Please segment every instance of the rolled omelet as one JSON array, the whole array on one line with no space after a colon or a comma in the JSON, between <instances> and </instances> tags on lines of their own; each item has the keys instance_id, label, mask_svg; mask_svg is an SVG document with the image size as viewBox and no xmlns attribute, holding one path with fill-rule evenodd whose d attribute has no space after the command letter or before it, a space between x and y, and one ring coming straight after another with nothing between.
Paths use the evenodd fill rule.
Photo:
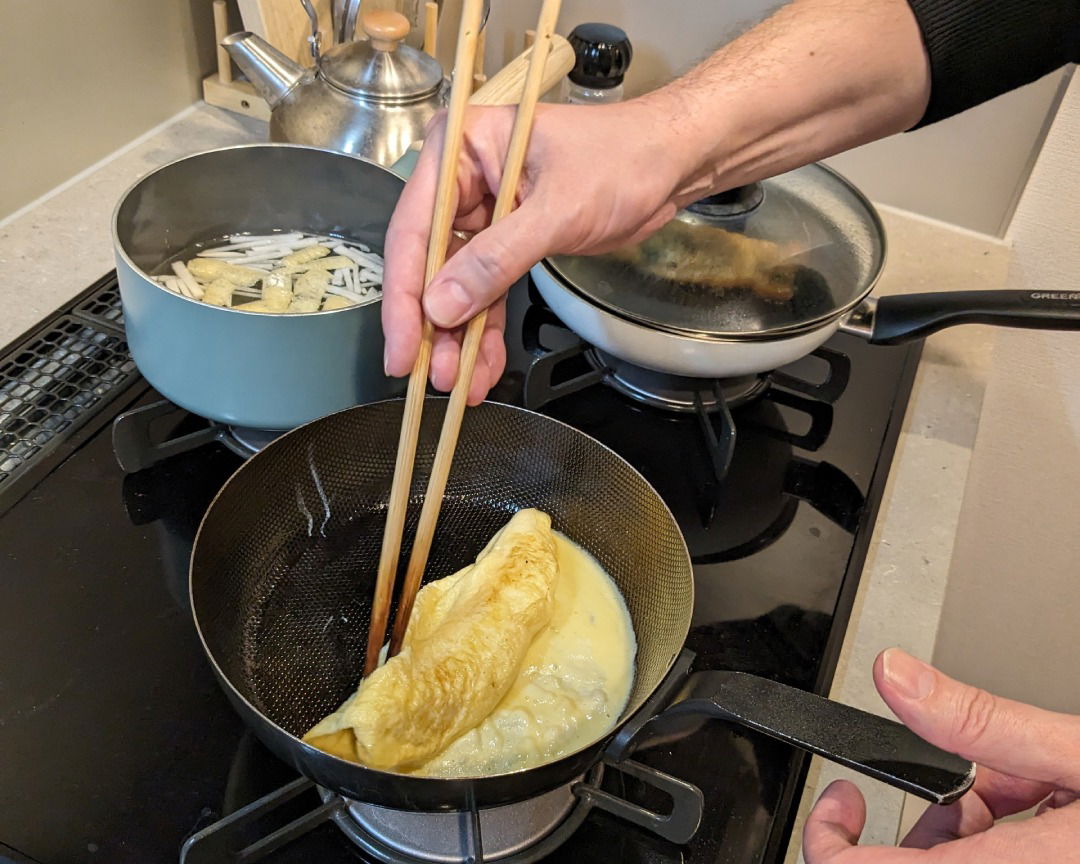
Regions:
<instances>
[{"instance_id":1,"label":"rolled omelet","mask_svg":"<svg viewBox=\"0 0 1080 864\"><path fill-rule=\"evenodd\" d=\"M417 596L401 651L363 681L353 696L305 735L304 741L331 754L382 770L404 772L418 768L481 722L493 711L517 678L523 660L535 637L551 620L558 577L557 547L549 516L535 509L519 511L482 551L473 565L424 587Z\"/></svg>"}]
</instances>

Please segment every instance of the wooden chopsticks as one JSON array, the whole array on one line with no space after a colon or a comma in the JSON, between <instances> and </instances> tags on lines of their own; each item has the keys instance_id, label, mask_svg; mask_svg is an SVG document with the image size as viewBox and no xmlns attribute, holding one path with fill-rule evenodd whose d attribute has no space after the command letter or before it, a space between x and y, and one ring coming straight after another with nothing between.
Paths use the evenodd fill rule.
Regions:
<instances>
[{"instance_id":1,"label":"wooden chopsticks","mask_svg":"<svg viewBox=\"0 0 1080 864\"><path fill-rule=\"evenodd\" d=\"M365 677L376 668L385 635L398 563L431 356L433 329L431 323L425 320L418 354L410 375L380 556L364 668ZM456 206L458 164L463 136L464 117L471 92L478 33L484 0L465 0L454 64L453 79L426 260L425 286L431 281L445 261L448 240Z\"/></svg>"},{"instance_id":2,"label":"wooden chopsticks","mask_svg":"<svg viewBox=\"0 0 1080 864\"><path fill-rule=\"evenodd\" d=\"M460 429L487 316L485 309L474 317L467 326L461 349L458 374L449 399L408 565L392 633L388 654L391 658L399 651L406 631L414 600L424 573ZM513 209L542 84L544 71L562 0L544 0L537 28L537 36L517 111L492 218L493 223L505 217Z\"/></svg>"},{"instance_id":3,"label":"wooden chopsticks","mask_svg":"<svg viewBox=\"0 0 1080 864\"><path fill-rule=\"evenodd\" d=\"M449 399L400 598L388 652L393 657L400 649L427 561L456 445L487 317L486 309L469 321L462 345L457 378ZM410 377L376 585L365 663L365 676L375 670L385 634L412 475L431 352L432 326L425 320L420 351ZM455 61L453 84L428 251L425 284L429 283L444 263L455 203L456 171L460 152L465 108L475 60L481 0L466 0ZM493 214L493 222L505 217L513 208L561 0L544 0L537 28L537 34L517 111Z\"/></svg>"}]
</instances>

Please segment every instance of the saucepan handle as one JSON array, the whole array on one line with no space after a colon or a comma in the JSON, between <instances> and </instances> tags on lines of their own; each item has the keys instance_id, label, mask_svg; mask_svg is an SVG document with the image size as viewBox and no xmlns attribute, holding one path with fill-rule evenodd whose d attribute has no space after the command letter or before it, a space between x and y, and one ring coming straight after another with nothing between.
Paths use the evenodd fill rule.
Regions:
<instances>
[{"instance_id":1,"label":"saucepan handle","mask_svg":"<svg viewBox=\"0 0 1080 864\"><path fill-rule=\"evenodd\" d=\"M628 749L636 749L645 743L653 731L681 718L704 717L730 721L843 765L939 805L953 802L969 789L974 779L974 764L930 744L899 723L758 676L732 671L708 671L692 674L669 708L640 729Z\"/></svg>"},{"instance_id":2,"label":"saucepan handle","mask_svg":"<svg viewBox=\"0 0 1080 864\"><path fill-rule=\"evenodd\" d=\"M1080 330L1080 292L1055 292L1000 290L931 293L882 297L877 299L875 309L862 317L871 319L868 333L864 332L873 344L897 344L924 337L949 326L974 323L1035 329ZM861 316L858 310L851 318L856 323Z\"/></svg>"}]
</instances>

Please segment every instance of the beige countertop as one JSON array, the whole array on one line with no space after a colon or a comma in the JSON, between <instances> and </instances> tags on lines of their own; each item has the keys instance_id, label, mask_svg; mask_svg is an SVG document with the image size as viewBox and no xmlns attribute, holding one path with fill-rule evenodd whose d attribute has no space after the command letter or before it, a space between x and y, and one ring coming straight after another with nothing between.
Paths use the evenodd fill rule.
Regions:
<instances>
[{"instance_id":1,"label":"beige countertop","mask_svg":"<svg viewBox=\"0 0 1080 864\"><path fill-rule=\"evenodd\" d=\"M896 644L922 657L931 658L993 342L990 329L969 327L939 333L927 341L831 696L866 710L887 712L873 689L870 672L875 654ZM111 214L116 203L134 180L162 164L200 150L265 139L265 125L199 104L0 225L0 345L5 344L112 269ZM1000 241L882 207L891 251L879 293L1002 287L1009 251ZM868 799L869 819L863 842L895 843L905 808L909 815L917 809L900 793L869 780L857 780ZM800 811L800 823L813 796L832 779L853 774L815 759ZM799 861L797 836L788 860Z\"/></svg>"},{"instance_id":2,"label":"beige countertop","mask_svg":"<svg viewBox=\"0 0 1080 864\"><path fill-rule=\"evenodd\" d=\"M114 268L111 221L114 208L126 190L143 175L167 163L199 151L266 139L266 124L199 103L153 132L21 211L0 222L0 302L5 313L0 317L0 346L7 343Z\"/></svg>"},{"instance_id":3,"label":"beige countertop","mask_svg":"<svg viewBox=\"0 0 1080 864\"><path fill-rule=\"evenodd\" d=\"M865 710L892 716L874 689L870 670L877 653L894 645L926 660L932 659L960 513L991 360L995 331L986 327L958 327L935 334L927 340L892 467L830 697ZM877 294L1003 288L1010 252L1003 241L881 207L891 251ZM835 779L845 778L857 783L867 800L867 823L862 843L893 845L922 806L918 799L814 757L787 862L801 861L799 842L802 822L815 796Z\"/></svg>"}]
</instances>

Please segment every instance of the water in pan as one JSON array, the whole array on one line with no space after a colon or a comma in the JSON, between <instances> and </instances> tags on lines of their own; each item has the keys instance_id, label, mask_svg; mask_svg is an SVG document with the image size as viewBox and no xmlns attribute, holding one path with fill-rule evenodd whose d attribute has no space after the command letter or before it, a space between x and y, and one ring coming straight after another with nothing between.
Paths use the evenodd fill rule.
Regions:
<instances>
[{"instance_id":1,"label":"water in pan","mask_svg":"<svg viewBox=\"0 0 1080 864\"><path fill-rule=\"evenodd\" d=\"M243 311L280 314L328 311L371 302L381 297L382 256L368 246L348 238L294 231L257 235L227 235L199 241L167 259L153 271L152 278L167 289L208 304L228 307Z\"/></svg>"}]
</instances>

